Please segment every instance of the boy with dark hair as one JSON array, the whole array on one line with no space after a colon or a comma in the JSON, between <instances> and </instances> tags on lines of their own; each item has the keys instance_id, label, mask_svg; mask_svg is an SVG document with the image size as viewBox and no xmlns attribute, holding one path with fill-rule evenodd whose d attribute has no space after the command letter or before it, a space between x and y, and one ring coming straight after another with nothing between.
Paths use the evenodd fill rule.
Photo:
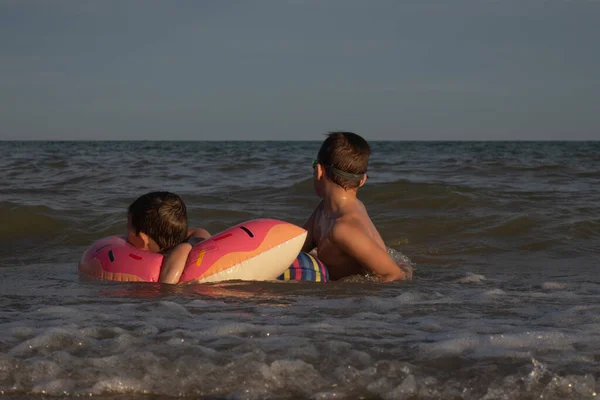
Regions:
<instances>
[{"instance_id":1,"label":"boy with dark hair","mask_svg":"<svg viewBox=\"0 0 600 400\"><path fill-rule=\"evenodd\" d=\"M368 144L361 136L351 132L330 132L322 144L317 157L313 164L313 181L316 194L322 199L304 225L308 233L302 252L309 252L316 247L319 259L327 266L331 279L334 280L357 274L371 273L377 276L383 281L391 281L401 279L410 279L412 275L411 268L405 264L397 265L387 252L387 248L369 216L364 205L357 197L357 190L366 182L370 148Z\"/></svg>"},{"instance_id":2,"label":"boy with dark hair","mask_svg":"<svg viewBox=\"0 0 600 400\"><path fill-rule=\"evenodd\" d=\"M156 252L165 253L188 238L188 231L187 208L181 198L175 194L168 192L151 192L141 196L128 207L128 234L127 241L135 247Z\"/></svg>"},{"instance_id":3,"label":"boy with dark hair","mask_svg":"<svg viewBox=\"0 0 600 400\"><path fill-rule=\"evenodd\" d=\"M168 192L150 192L139 197L128 207L127 241L133 246L139 249L160 253L165 255L159 281L165 283L177 283L182 271L178 271L178 276L168 269L174 257L179 257L182 248L186 249L189 245L187 241L193 239L200 241L210 237L209 233L205 230L200 228L194 229L188 229L187 209L182 199L176 194Z\"/></svg>"}]
</instances>

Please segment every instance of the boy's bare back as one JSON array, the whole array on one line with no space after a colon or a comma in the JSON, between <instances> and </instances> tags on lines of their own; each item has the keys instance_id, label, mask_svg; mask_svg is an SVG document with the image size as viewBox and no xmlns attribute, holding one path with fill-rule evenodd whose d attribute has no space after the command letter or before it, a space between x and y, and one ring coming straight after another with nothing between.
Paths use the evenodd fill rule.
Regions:
<instances>
[{"instance_id":1,"label":"boy's bare back","mask_svg":"<svg viewBox=\"0 0 600 400\"><path fill-rule=\"evenodd\" d=\"M343 250L338 243L345 239L351 246L353 242L369 242L370 246L374 245L387 253L385 245L380 235L370 219L364 206L360 200L356 200L337 212L329 213L324 210L322 201L313 212L312 229L312 239L318 250L319 259L327 266L331 279L335 280L352 275L369 273L357 259ZM351 234L355 237L345 237Z\"/></svg>"},{"instance_id":2,"label":"boy's bare back","mask_svg":"<svg viewBox=\"0 0 600 400\"><path fill-rule=\"evenodd\" d=\"M304 226L308 233L303 251L310 251L317 248L319 258L328 268L330 277L334 280L353 275L369 273L377 276L385 282L399 279L411 279L410 266L398 266L388 254L387 249L379 233L372 222L362 202L356 197L358 188L362 186L367 178L366 171L370 150L368 144L358 135L348 132L335 132L330 134L321 147L317 159L313 165L314 169L313 182L316 193L322 199Z\"/></svg>"}]
</instances>

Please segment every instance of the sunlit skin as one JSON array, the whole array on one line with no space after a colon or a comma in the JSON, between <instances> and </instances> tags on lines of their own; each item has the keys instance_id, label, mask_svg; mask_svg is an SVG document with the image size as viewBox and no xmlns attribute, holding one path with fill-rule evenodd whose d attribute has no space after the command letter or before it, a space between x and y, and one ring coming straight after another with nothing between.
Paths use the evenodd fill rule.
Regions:
<instances>
[{"instance_id":1,"label":"sunlit skin","mask_svg":"<svg viewBox=\"0 0 600 400\"><path fill-rule=\"evenodd\" d=\"M317 164L314 169L313 176L313 183L315 192L322 200L304 225L308 232L306 241L302 251L309 252L317 248L319 259L327 266L330 276L333 280L340 279L352 275L370 273L375 275L384 282L410 278L410 267L404 264L400 266L389 256L384 242L371 220L364 205L357 197L358 188L350 189L345 189L330 180L323 165ZM367 178L365 173L358 187L363 186Z\"/></svg>"},{"instance_id":2,"label":"sunlit skin","mask_svg":"<svg viewBox=\"0 0 600 400\"><path fill-rule=\"evenodd\" d=\"M193 245L211 237L209 232L201 228L197 228L188 230L188 241L175 246L164 258L159 279L159 282L174 284L178 283L181 276L185 268L186 262Z\"/></svg>"},{"instance_id":3,"label":"sunlit skin","mask_svg":"<svg viewBox=\"0 0 600 400\"><path fill-rule=\"evenodd\" d=\"M149 236L142 232L137 233L133 227L131 221L131 219L128 215L127 230L127 242L133 246L139 249L144 250L155 252L160 252L161 250L157 243L151 238Z\"/></svg>"},{"instance_id":4,"label":"sunlit skin","mask_svg":"<svg viewBox=\"0 0 600 400\"><path fill-rule=\"evenodd\" d=\"M198 243L210 237L210 233L206 230L201 228L188 229L188 242L179 244L166 254L163 260L159 281L162 283L169 283L173 284L178 283L185 266L189 254L193 245ZM143 232L136 233L135 229L131 226L131 220L128 216L127 233L127 242L138 249L155 252L159 252L162 250L155 241Z\"/></svg>"}]
</instances>

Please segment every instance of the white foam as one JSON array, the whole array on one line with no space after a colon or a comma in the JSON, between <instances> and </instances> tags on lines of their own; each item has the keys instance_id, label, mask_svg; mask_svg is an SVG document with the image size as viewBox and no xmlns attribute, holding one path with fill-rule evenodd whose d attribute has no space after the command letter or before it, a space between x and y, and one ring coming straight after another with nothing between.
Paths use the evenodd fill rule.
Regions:
<instances>
[{"instance_id":1,"label":"white foam","mask_svg":"<svg viewBox=\"0 0 600 400\"><path fill-rule=\"evenodd\" d=\"M387 247L387 251L390 256L397 264L402 263L403 263L409 266L414 272L415 263L411 262L413 261L408 257L399 251L396 250L390 247Z\"/></svg>"},{"instance_id":2,"label":"white foam","mask_svg":"<svg viewBox=\"0 0 600 400\"><path fill-rule=\"evenodd\" d=\"M192 291L180 297L156 298L108 298L67 306L34 304L17 314L3 312L0 324L0 391L11 394L62 396L113 395L258 399L273 397L304 398L450 398L481 399L535 397L543 391L547 397L588 398L595 369L600 315L595 286L550 289L539 282L511 286L501 281L489 281L481 274L472 285L444 281L421 287L401 285L335 285L305 285L288 293L273 285L242 284L235 291L260 294L255 297L230 296L212 301L215 295ZM539 357L541 367L532 364L531 356ZM575 371L579 375L563 375L564 370ZM548 383L558 376L566 380Z\"/></svg>"},{"instance_id":3,"label":"white foam","mask_svg":"<svg viewBox=\"0 0 600 400\"><path fill-rule=\"evenodd\" d=\"M9 380L16 391L56 396L129 394L133 395L225 397L243 399L259 399L272 397L331 398L369 398L400 399L416 397L429 398L461 397L468 398L513 398L523 394L515 383L525 382L527 390L534 394L543 389L549 398L564 392L572 397L590 397L596 381L593 375L572 375L561 378L549 371L546 365L533 360L526 382L519 374L508 375L487 388L476 382L471 383L454 379L444 380L424 375L420 367L394 361L378 361L370 352L355 349L353 343L341 341L321 342L308 351L313 355L305 359L296 358L289 353L293 345L288 344L286 357L272 360L273 351L262 351L264 343L253 341L254 346L229 347L221 351L194 345L181 352L171 345L150 350L135 348L103 357L83 357L62 352L41 363L38 356L20 362L20 368L14 368L15 359L6 355L0 358L0 383ZM454 348L467 348L476 341L471 338L458 345L456 341L447 347ZM496 346L523 346L524 342L510 338ZM472 386L473 393L461 392L460 387ZM308 343L306 339L297 343L303 348ZM549 376L558 378L545 386ZM319 353L328 355L325 359L318 357ZM3 371L11 371L2 379ZM214 361L210 361L206 356L212 356Z\"/></svg>"},{"instance_id":4,"label":"white foam","mask_svg":"<svg viewBox=\"0 0 600 400\"><path fill-rule=\"evenodd\" d=\"M545 282L540 286L544 289L551 290L562 290L567 289L569 285L563 282Z\"/></svg>"},{"instance_id":5,"label":"white foam","mask_svg":"<svg viewBox=\"0 0 600 400\"><path fill-rule=\"evenodd\" d=\"M414 291L408 291L392 298L385 298L374 296L365 297L362 302L366 303L368 309L373 309L374 312L384 312L396 309L404 306L425 303L429 304L438 302L441 300L436 296L428 295Z\"/></svg>"},{"instance_id":6,"label":"white foam","mask_svg":"<svg viewBox=\"0 0 600 400\"><path fill-rule=\"evenodd\" d=\"M574 337L561 332L543 331L533 331L516 334L505 334L493 335L488 338L487 343L492 346L511 349L521 349L525 348L535 350L571 350L574 341Z\"/></svg>"},{"instance_id":7,"label":"white foam","mask_svg":"<svg viewBox=\"0 0 600 400\"><path fill-rule=\"evenodd\" d=\"M132 393L142 393L146 392L144 383L136 379L115 377L115 378L100 380L91 388L90 393L99 395L102 394L110 394L117 393L115 394Z\"/></svg>"},{"instance_id":8,"label":"white foam","mask_svg":"<svg viewBox=\"0 0 600 400\"><path fill-rule=\"evenodd\" d=\"M70 379L54 379L36 385L31 389L32 393L45 395L56 396L68 395L73 392L77 384L74 380Z\"/></svg>"},{"instance_id":9,"label":"white foam","mask_svg":"<svg viewBox=\"0 0 600 400\"><path fill-rule=\"evenodd\" d=\"M596 381L593 375L589 374L582 375L568 375L564 377L556 376L552 379L544 389L544 392L554 393L558 392L564 396L573 396L587 398L594 398L598 396L596 385ZM547 398L551 396L543 396Z\"/></svg>"},{"instance_id":10,"label":"white foam","mask_svg":"<svg viewBox=\"0 0 600 400\"><path fill-rule=\"evenodd\" d=\"M217 300L213 300L209 301L196 299L189 302L186 306L190 308L207 309L217 309L220 307L226 307L227 303Z\"/></svg>"},{"instance_id":11,"label":"white foam","mask_svg":"<svg viewBox=\"0 0 600 400\"><path fill-rule=\"evenodd\" d=\"M473 335L467 336L466 336L443 340L430 344L429 343L420 345L421 351L427 356L436 358L451 355L456 355L465 353L466 351L482 345L484 341L483 338Z\"/></svg>"},{"instance_id":12,"label":"white foam","mask_svg":"<svg viewBox=\"0 0 600 400\"><path fill-rule=\"evenodd\" d=\"M54 315L55 314L68 314L72 313L77 312L75 309L67 307L59 306L53 306L55 307L50 307L42 308L37 310L37 313L44 314Z\"/></svg>"},{"instance_id":13,"label":"white foam","mask_svg":"<svg viewBox=\"0 0 600 400\"><path fill-rule=\"evenodd\" d=\"M403 382L390 392L385 394L382 398L392 400L399 399L405 399L410 397L416 394L417 390L417 384L414 376L409 374L403 381Z\"/></svg>"},{"instance_id":14,"label":"white foam","mask_svg":"<svg viewBox=\"0 0 600 400\"><path fill-rule=\"evenodd\" d=\"M300 346L288 346L286 341L282 343L285 348L285 353L288 359L298 359L307 362L318 364L321 354L317 348L317 347L310 343L301 344L299 343L303 342L302 338L298 338L297 342Z\"/></svg>"},{"instance_id":15,"label":"white foam","mask_svg":"<svg viewBox=\"0 0 600 400\"><path fill-rule=\"evenodd\" d=\"M262 365L260 369L263 378L268 382L272 384L277 388L285 388L294 392L298 392L305 396L310 395L312 387L317 386L322 379L320 374L312 365L300 360L277 360L268 365Z\"/></svg>"},{"instance_id":16,"label":"white foam","mask_svg":"<svg viewBox=\"0 0 600 400\"><path fill-rule=\"evenodd\" d=\"M392 389L393 385L388 379L382 377L372 381L366 386L366 390L371 394L377 395L381 395L388 392Z\"/></svg>"},{"instance_id":17,"label":"white foam","mask_svg":"<svg viewBox=\"0 0 600 400\"><path fill-rule=\"evenodd\" d=\"M468 273L467 275L461 278L457 281L458 283L469 284L479 284L484 282L488 280L487 279L484 275L471 273Z\"/></svg>"},{"instance_id":18,"label":"white foam","mask_svg":"<svg viewBox=\"0 0 600 400\"><path fill-rule=\"evenodd\" d=\"M492 289L492 290L485 292L484 293L485 296L502 296L506 295L506 292L500 289Z\"/></svg>"},{"instance_id":19,"label":"white foam","mask_svg":"<svg viewBox=\"0 0 600 400\"><path fill-rule=\"evenodd\" d=\"M314 394L309 398L312 400L324 400L339 399L356 398L350 394L343 393L342 391L335 391L331 390L333 391L326 391L318 392Z\"/></svg>"},{"instance_id":20,"label":"white foam","mask_svg":"<svg viewBox=\"0 0 600 400\"><path fill-rule=\"evenodd\" d=\"M509 334L479 335L472 334L419 345L424 357L433 358L444 357L452 355L463 355L468 354L472 357L496 357L504 355L527 357L531 351L545 351L549 350L560 351L574 351L573 345L578 339L579 335L568 335L562 332L540 331L528 332Z\"/></svg>"},{"instance_id":21,"label":"white foam","mask_svg":"<svg viewBox=\"0 0 600 400\"><path fill-rule=\"evenodd\" d=\"M10 355L20 356L37 354L41 354L45 355L57 350L68 350L72 351L89 345L89 340L75 331L62 328L51 328L39 335L25 341L10 350Z\"/></svg>"},{"instance_id":22,"label":"white foam","mask_svg":"<svg viewBox=\"0 0 600 400\"><path fill-rule=\"evenodd\" d=\"M215 326L210 328L203 331L203 334L208 335L225 335L232 334L249 333L253 332L258 333L262 331L262 327L258 325L247 323L228 323Z\"/></svg>"}]
</instances>

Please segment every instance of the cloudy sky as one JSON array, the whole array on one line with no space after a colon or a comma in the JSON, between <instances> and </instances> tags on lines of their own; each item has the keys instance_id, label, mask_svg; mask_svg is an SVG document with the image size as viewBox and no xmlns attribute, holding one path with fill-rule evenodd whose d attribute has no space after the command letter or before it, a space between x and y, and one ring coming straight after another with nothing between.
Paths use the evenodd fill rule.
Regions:
<instances>
[{"instance_id":1,"label":"cloudy sky","mask_svg":"<svg viewBox=\"0 0 600 400\"><path fill-rule=\"evenodd\" d=\"M600 0L113 0L0 0L0 139L149 139L214 140L218 139L321 140L324 132L343 129L359 132L368 139L429 140L600 139Z\"/></svg>"}]
</instances>

